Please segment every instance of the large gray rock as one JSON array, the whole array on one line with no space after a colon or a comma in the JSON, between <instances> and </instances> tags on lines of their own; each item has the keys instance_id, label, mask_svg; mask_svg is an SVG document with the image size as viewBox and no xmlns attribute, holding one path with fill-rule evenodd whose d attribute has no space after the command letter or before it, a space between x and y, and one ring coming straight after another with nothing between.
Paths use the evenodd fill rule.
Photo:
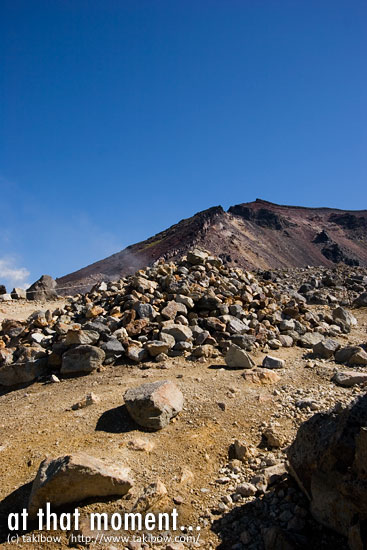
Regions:
<instances>
[{"instance_id":1,"label":"large gray rock","mask_svg":"<svg viewBox=\"0 0 367 550\"><path fill-rule=\"evenodd\" d=\"M227 366L234 368L241 368L250 369L255 366L255 363L247 353L247 352L242 349L238 346L233 343L228 350L225 359Z\"/></svg>"},{"instance_id":2,"label":"large gray rock","mask_svg":"<svg viewBox=\"0 0 367 550\"><path fill-rule=\"evenodd\" d=\"M357 353L361 351L363 351L361 347L357 346L348 346L338 350L335 354L335 358L336 362L343 363L349 362L353 356Z\"/></svg>"},{"instance_id":3,"label":"large gray rock","mask_svg":"<svg viewBox=\"0 0 367 550\"><path fill-rule=\"evenodd\" d=\"M42 358L37 360L2 365L0 368L0 385L9 387L18 385L19 384L27 384L46 374L47 370L47 360Z\"/></svg>"},{"instance_id":4,"label":"large gray rock","mask_svg":"<svg viewBox=\"0 0 367 550\"><path fill-rule=\"evenodd\" d=\"M317 356L326 359L333 357L334 353L340 348L340 344L331 338L326 339L319 342L313 346L313 353Z\"/></svg>"},{"instance_id":5,"label":"large gray rock","mask_svg":"<svg viewBox=\"0 0 367 550\"><path fill-rule=\"evenodd\" d=\"M256 339L254 335L243 334L238 334L231 336L231 341L242 349L243 349L247 351L252 351L253 348L255 343Z\"/></svg>"},{"instance_id":6,"label":"large gray rock","mask_svg":"<svg viewBox=\"0 0 367 550\"><path fill-rule=\"evenodd\" d=\"M354 315L345 309L341 307L337 307L339 308L334 309L332 313L333 319L336 321L341 321L347 325L348 326L356 326L357 324L357 320Z\"/></svg>"},{"instance_id":7,"label":"large gray rock","mask_svg":"<svg viewBox=\"0 0 367 550\"><path fill-rule=\"evenodd\" d=\"M125 350L121 342L116 338L110 338L99 347L105 352L106 358L110 362L120 357L121 357Z\"/></svg>"},{"instance_id":8,"label":"large gray rock","mask_svg":"<svg viewBox=\"0 0 367 550\"><path fill-rule=\"evenodd\" d=\"M323 335L317 332L308 332L304 334L304 335L300 337L299 342L302 347L307 348L313 348L316 344L324 339Z\"/></svg>"},{"instance_id":9,"label":"large gray rock","mask_svg":"<svg viewBox=\"0 0 367 550\"><path fill-rule=\"evenodd\" d=\"M126 352L126 356L131 360L137 363L139 363L148 359L149 355L147 350L146 349L134 344L130 345L129 345Z\"/></svg>"},{"instance_id":10,"label":"large gray rock","mask_svg":"<svg viewBox=\"0 0 367 550\"><path fill-rule=\"evenodd\" d=\"M47 275L43 275L43 276L29 287L26 292L27 299L32 300L45 300L56 299L57 295L56 288L57 284L55 280L51 276Z\"/></svg>"},{"instance_id":11,"label":"large gray rock","mask_svg":"<svg viewBox=\"0 0 367 550\"><path fill-rule=\"evenodd\" d=\"M75 454L63 456L54 459L48 458L43 461L40 466L32 487L28 505L28 511L31 518L35 517L39 508L44 508L45 504L49 502L51 506L56 508L69 503L81 501L93 497L103 497L115 495L124 495L132 488L133 482L129 475L129 470L123 467L106 463L101 460L81 452Z\"/></svg>"},{"instance_id":12,"label":"large gray rock","mask_svg":"<svg viewBox=\"0 0 367 550\"><path fill-rule=\"evenodd\" d=\"M0 295L6 294L7 293L5 285L2 285L1 283L0 288Z\"/></svg>"},{"instance_id":13,"label":"large gray rock","mask_svg":"<svg viewBox=\"0 0 367 550\"><path fill-rule=\"evenodd\" d=\"M360 534L360 526L367 520L367 396L366 394L353 402L344 410L339 406L330 412L316 414L303 424L299 429L295 440L288 451L290 470L311 502L311 511L316 520L343 535Z\"/></svg>"},{"instance_id":14,"label":"large gray rock","mask_svg":"<svg viewBox=\"0 0 367 550\"><path fill-rule=\"evenodd\" d=\"M157 314L152 305L148 303L141 303L139 302L134 308L137 314L137 317L140 319L146 318L150 319L154 319L155 318Z\"/></svg>"},{"instance_id":15,"label":"large gray rock","mask_svg":"<svg viewBox=\"0 0 367 550\"><path fill-rule=\"evenodd\" d=\"M248 331L248 326L243 322L239 319L238 319L234 317L228 321L227 326L227 331L232 334L242 333Z\"/></svg>"},{"instance_id":16,"label":"large gray rock","mask_svg":"<svg viewBox=\"0 0 367 550\"><path fill-rule=\"evenodd\" d=\"M88 345L81 345L68 350L63 354L62 359L61 374L86 374L95 370L101 366L105 358L105 354L103 350L97 347Z\"/></svg>"},{"instance_id":17,"label":"large gray rock","mask_svg":"<svg viewBox=\"0 0 367 550\"><path fill-rule=\"evenodd\" d=\"M124 398L127 409L132 418L141 426L153 430L158 430L163 428L169 424L170 420L178 414L183 409L183 394L173 382L165 380L152 383L147 383L126 391Z\"/></svg>"},{"instance_id":18,"label":"large gray rock","mask_svg":"<svg viewBox=\"0 0 367 550\"><path fill-rule=\"evenodd\" d=\"M362 366L366 366L367 364L367 353L362 349L360 350L359 350L350 357L349 363L352 365Z\"/></svg>"},{"instance_id":19,"label":"large gray rock","mask_svg":"<svg viewBox=\"0 0 367 550\"><path fill-rule=\"evenodd\" d=\"M339 371L333 376L332 380L340 386L349 387L359 384L363 383L367 383L367 373L355 371Z\"/></svg>"},{"instance_id":20,"label":"large gray rock","mask_svg":"<svg viewBox=\"0 0 367 550\"><path fill-rule=\"evenodd\" d=\"M169 326L164 328L163 328L161 332L173 336L176 342L183 341L187 341L191 339L192 337L192 332L190 328L184 325L177 324L173 324Z\"/></svg>"}]
</instances>

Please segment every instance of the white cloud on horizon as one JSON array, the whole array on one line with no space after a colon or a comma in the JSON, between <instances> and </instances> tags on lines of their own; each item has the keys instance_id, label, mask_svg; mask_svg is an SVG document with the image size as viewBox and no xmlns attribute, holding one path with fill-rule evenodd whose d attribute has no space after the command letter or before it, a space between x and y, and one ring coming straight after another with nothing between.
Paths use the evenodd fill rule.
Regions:
<instances>
[{"instance_id":1,"label":"white cloud on horizon","mask_svg":"<svg viewBox=\"0 0 367 550\"><path fill-rule=\"evenodd\" d=\"M14 257L4 257L0 259L0 284L5 284L9 293L13 287L26 288L30 285L27 281L30 273L25 267L19 267Z\"/></svg>"}]
</instances>

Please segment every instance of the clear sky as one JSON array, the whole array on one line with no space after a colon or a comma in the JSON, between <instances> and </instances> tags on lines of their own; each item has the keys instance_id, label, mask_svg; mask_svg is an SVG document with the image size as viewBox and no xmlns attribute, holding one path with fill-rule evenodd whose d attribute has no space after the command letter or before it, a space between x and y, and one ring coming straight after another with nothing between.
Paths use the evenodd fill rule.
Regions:
<instances>
[{"instance_id":1,"label":"clear sky","mask_svg":"<svg viewBox=\"0 0 367 550\"><path fill-rule=\"evenodd\" d=\"M0 2L0 283L21 284L34 281L44 272L58 277L118 251L210 206L220 204L224 207L260 198L285 204L367 209L366 160L367 2L361 0L4 0Z\"/></svg>"}]
</instances>

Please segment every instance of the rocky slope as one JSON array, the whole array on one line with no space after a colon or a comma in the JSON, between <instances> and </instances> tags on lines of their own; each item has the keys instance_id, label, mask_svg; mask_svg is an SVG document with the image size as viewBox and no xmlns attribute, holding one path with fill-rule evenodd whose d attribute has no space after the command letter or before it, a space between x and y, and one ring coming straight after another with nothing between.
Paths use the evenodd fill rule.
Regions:
<instances>
[{"instance_id":1,"label":"rocky slope","mask_svg":"<svg viewBox=\"0 0 367 550\"><path fill-rule=\"evenodd\" d=\"M118 253L58 279L58 287L61 294L74 293L87 290L95 283L104 280L115 280L122 276L133 273L138 269L154 263L157 259L174 260L179 259L195 246L203 248L220 257L231 265L251 269L262 269L319 265L329 266L342 263L349 265L367 266L367 210L348 211L326 208L310 208L278 205L258 199L256 201L232 206L226 213L221 206L210 208L178 223L164 231L144 241L130 246Z\"/></svg>"},{"instance_id":2,"label":"rocky slope","mask_svg":"<svg viewBox=\"0 0 367 550\"><path fill-rule=\"evenodd\" d=\"M230 550L358 550L363 547L367 504L365 485L366 397L353 401L364 394L367 382L366 326L367 322L367 269L362 267L313 267L257 273L243 272L200 250L192 250L178 262L157 262L151 267L114 282L97 284L88 294L46 302L25 320L9 318L12 302L1 304L0 345L0 424L0 547L12 549L7 526L8 514L28 509L31 519L34 510L49 501L61 514L77 505L83 519L77 534L72 527L39 531L33 522L17 538L19 549L40 548L47 550L94 547L75 538L88 535L102 550L184 550L191 548ZM128 529L90 531L88 520L92 513L120 514L138 511L170 513L175 507L179 518L178 529L167 528L168 540L152 541L146 528L139 530L147 539L138 542ZM101 542L101 536L131 536L126 545L109 538ZM38 308L42 302L24 301L27 311L31 304ZM318 470L324 474L319 484L315 482ZM329 425L336 426L331 439ZM47 533L49 538L36 546Z\"/></svg>"}]
</instances>

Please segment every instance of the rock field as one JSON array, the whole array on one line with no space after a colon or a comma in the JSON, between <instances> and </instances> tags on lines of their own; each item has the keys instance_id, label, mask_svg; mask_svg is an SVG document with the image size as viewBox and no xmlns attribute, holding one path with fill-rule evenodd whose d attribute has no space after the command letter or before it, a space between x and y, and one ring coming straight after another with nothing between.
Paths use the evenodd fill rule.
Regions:
<instances>
[{"instance_id":1,"label":"rock field","mask_svg":"<svg viewBox=\"0 0 367 550\"><path fill-rule=\"evenodd\" d=\"M182 542L97 543L96 547L112 550L116 548L170 550L193 548L232 550L361 549L366 548L367 494L366 489L367 407L364 387L367 382L367 268L342 266L249 272L228 265L203 250L193 249L178 263L161 261L115 282L97 283L88 294L56 299L52 281L49 295L42 281L36 286L37 300L14 299L0 303L0 457L1 461L0 546L8 549L6 519L9 513L27 507L30 513L47 501L60 512L78 507L85 522L90 512L159 511L177 509L181 527L176 534L192 538ZM60 531L61 543L43 542L42 549L73 548L73 533ZM84 522L80 532L99 538ZM18 548L30 548L29 543L20 541ZM28 533L38 533L33 524Z\"/></svg>"}]
</instances>

